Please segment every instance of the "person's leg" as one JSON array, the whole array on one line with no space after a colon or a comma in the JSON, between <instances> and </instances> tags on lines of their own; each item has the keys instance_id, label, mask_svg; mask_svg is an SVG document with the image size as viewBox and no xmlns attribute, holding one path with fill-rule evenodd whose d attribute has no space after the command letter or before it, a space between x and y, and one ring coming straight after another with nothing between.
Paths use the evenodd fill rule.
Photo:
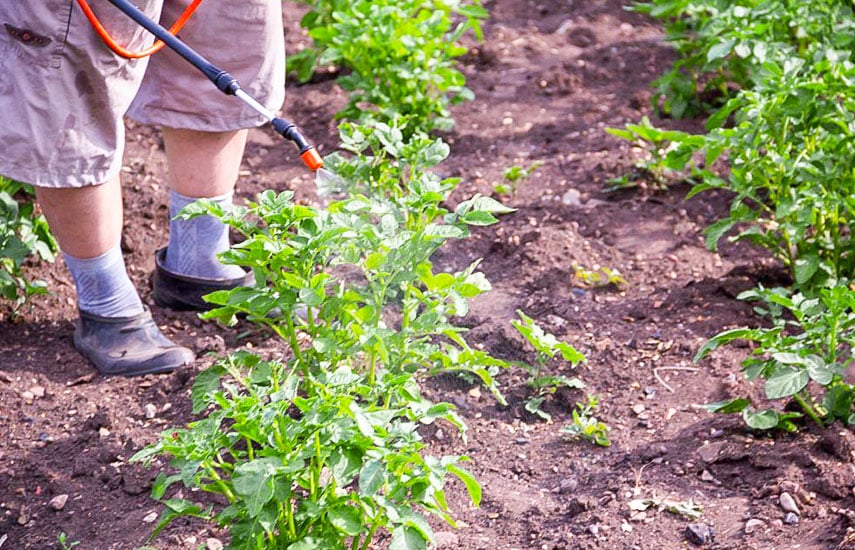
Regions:
<instances>
[{"instance_id":1,"label":"person's leg","mask_svg":"<svg viewBox=\"0 0 855 550\"><path fill-rule=\"evenodd\" d=\"M227 209L232 203L232 196L245 146L247 131L209 132L181 129L163 128L168 168L168 184L170 188L170 226L169 241L165 254L164 267L175 274L215 281L243 280L247 274L237 266L221 264L217 255L229 249L229 232L227 226L211 216L201 216L187 221L174 218L183 207L200 198L212 199Z\"/></svg>"},{"instance_id":2,"label":"person's leg","mask_svg":"<svg viewBox=\"0 0 855 550\"><path fill-rule=\"evenodd\" d=\"M119 177L115 176L102 185L92 185L76 188L59 188L35 187L37 199L63 252L78 258L92 258L102 255L119 242L123 223L123 212Z\"/></svg>"},{"instance_id":3,"label":"person's leg","mask_svg":"<svg viewBox=\"0 0 855 550\"><path fill-rule=\"evenodd\" d=\"M229 205L246 139L246 129L264 124L266 119L236 99L221 93L207 78L174 52L167 49L152 58L140 90L128 112L129 117L145 124L163 126L169 168L170 218L195 198L211 198L224 205ZM180 36L188 45L237 78L243 87L271 111L277 111L284 101L285 58L281 3L267 0L206 0ZM228 230L213 218L198 218L188 222L171 220L169 244L155 255L154 298L159 305L179 309L206 309L210 307L201 297L212 292L251 284L252 277L241 269L220 264L216 254L228 248ZM188 1L177 0L164 3L163 21L174 21ZM222 36L239 36L242 40L223 43Z\"/></svg>"},{"instance_id":4,"label":"person's leg","mask_svg":"<svg viewBox=\"0 0 855 550\"><path fill-rule=\"evenodd\" d=\"M57 188L35 187L37 199L57 240L76 285L79 309L83 312L104 317L128 317L142 314L144 310L141 300L127 274L120 246L123 217L120 181L116 176L104 184L74 188Z\"/></svg>"},{"instance_id":5,"label":"person's leg","mask_svg":"<svg viewBox=\"0 0 855 550\"><path fill-rule=\"evenodd\" d=\"M174 344L163 336L142 303L127 273L120 246L123 216L120 181L117 175L104 184L74 188L57 188L35 187L37 199L59 244L76 285L79 313L74 336L75 347L104 374L121 375L137 375L168 371L192 361L196 356L191 350Z\"/></svg>"}]
</instances>

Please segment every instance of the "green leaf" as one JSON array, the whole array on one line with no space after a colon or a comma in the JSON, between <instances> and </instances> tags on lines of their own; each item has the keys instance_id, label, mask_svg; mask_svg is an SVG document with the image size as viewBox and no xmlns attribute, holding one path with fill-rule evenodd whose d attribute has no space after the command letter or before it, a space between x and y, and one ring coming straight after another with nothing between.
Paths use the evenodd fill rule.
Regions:
<instances>
[{"instance_id":1,"label":"green leaf","mask_svg":"<svg viewBox=\"0 0 855 550\"><path fill-rule=\"evenodd\" d=\"M852 413L853 397L853 388L847 384L840 383L829 388L823 400L823 405L832 419L840 419L847 422Z\"/></svg>"},{"instance_id":2,"label":"green leaf","mask_svg":"<svg viewBox=\"0 0 855 550\"><path fill-rule=\"evenodd\" d=\"M473 212L468 212L461 216L461 221L469 225L480 226L488 226L497 223L498 219L490 213L485 211L471 211Z\"/></svg>"},{"instance_id":3,"label":"green leaf","mask_svg":"<svg viewBox=\"0 0 855 550\"><path fill-rule=\"evenodd\" d=\"M159 521L155 528L149 537L150 540L157 536L160 532L174 520L178 518L187 516L208 519L208 513L195 503L184 499L171 499L164 502L165 508L161 514Z\"/></svg>"},{"instance_id":4,"label":"green leaf","mask_svg":"<svg viewBox=\"0 0 855 550\"><path fill-rule=\"evenodd\" d=\"M707 247L710 251L716 251L720 239L729 231L733 228L736 222L730 218L725 218L714 223L705 230L706 238L705 242Z\"/></svg>"},{"instance_id":5,"label":"green leaf","mask_svg":"<svg viewBox=\"0 0 855 550\"><path fill-rule=\"evenodd\" d=\"M797 285L803 285L807 283L819 269L820 261L818 257L813 255L807 255L796 259L794 267L794 274Z\"/></svg>"},{"instance_id":6,"label":"green leaf","mask_svg":"<svg viewBox=\"0 0 855 550\"><path fill-rule=\"evenodd\" d=\"M707 58L708 63L725 57L729 55L733 49L735 42L734 40L725 40L714 45L708 50L706 58Z\"/></svg>"},{"instance_id":7,"label":"green leaf","mask_svg":"<svg viewBox=\"0 0 855 550\"><path fill-rule=\"evenodd\" d=\"M344 547L340 544L335 544L329 540L316 537L308 536L288 546L287 545L287 550L332 550Z\"/></svg>"},{"instance_id":8,"label":"green leaf","mask_svg":"<svg viewBox=\"0 0 855 550\"><path fill-rule=\"evenodd\" d=\"M392 539L387 550L425 550L427 547L427 542L417 530L406 526L397 526L392 532Z\"/></svg>"},{"instance_id":9,"label":"green leaf","mask_svg":"<svg viewBox=\"0 0 855 550\"><path fill-rule=\"evenodd\" d=\"M215 365L203 371L197 375L191 391L192 414L198 414L203 410L212 402L211 395L219 389L220 380L226 373L226 369L221 366Z\"/></svg>"},{"instance_id":10,"label":"green leaf","mask_svg":"<svg viewBox=\"0 0 855 550\"><path fill-rule=\"evenodd\" d=\"M714 413L723 413L727 414L741 412L747 408L750 404L750 400L745 398L736 398L736 399L720 401L702 405L703 408L708 411Z\"/></svg>"},{"instance_id":11,"label":"green leaf","mask_svg":"<svg viewBox=\"0 0 855 550\"><path fill-rule=\"evenodd\" d=\"M354 507L336 507L327 511L329 521L334 527L349 536L356 536L360 534L363 528L363 518L358 509Z\"/></svg>"},{"instance_id":12,"label":"green leaf","mask_svg":"<svg viewBox=\"0 0 855 550\"><path fill-rule=\"evenodd\" d=\"M765 394L768 399L778 399L791 396L804 389L810 379L807 369L784 366L777 369L765 382Z\"/></svg>"},{"instance_id":13,"label":"green leaf","mask_svg":"<svg viewBox=\"0 0 855 550\"><path fill-rule=\"evenodd\" d=\"M746 408L743 412L743 418L746 424L753 429L762 430L770 430L776 428L779 423L779 416L777 412L773 410L769 410L757 411L751 408Z\"/></svg>"},{"instance_id":14,"label":"green leaf","mask_svg":"<svg viewBox=\"0 0 855 550\"><path fill-rule=\"evenodd\" d=\"M448 472L459 478L464 484L473 503L476 507L480 506L482 495L482 488L476 479L467 471L452 464L447 467Z\"/></svg>"},{"instance_id":15,"label":"green leaf","mask_svg":"<svg viewBox=\"0 0 855 550\"><path fill-rule=\"evenodd\" d=\"M716 335L705 343L698 351L693 358L693 362L697 362L704 358L711 352L723 345L733 341L742 339L753 340L761 333L756 329L740 328L725 331Z\"/></svg>"},{"instance_id":16,"label":"green leaf","mask_svg":"<svg viewBox=\"0 0 855 550\"><path fill-rule=\"evenodd\" d=\"M541 405L545 400L545 396L535 396L528 399L524 407L526 411L539 417L548 422L551 422L552 416L541 409Z\"/></svg>"},{"instance_id":17,"label":"green leaf","mask_svg":"<svg viewBox=\"0 0 855 550\"><path fill-rule=\"evenodd\" d=\"M274 494L273 480L281 459L274 457L258 459L238 465L235 469L233 479L234 491L243 498L247 506L248 513L253 517L258 516L264 505L271 500Z\"/></svg>"},{"instance_id":18,"label":"green leaf","mask_svg":"<svg viewBox=\"0 0 855 550\"><path fill-rule=\"evenodd\" d=\"M359 486L360 492L363 496L370 497L376 494L385 483L385 467L383 463L377 460L370 460L363 465L359 475Z\"/></svg>"}]
</instances>

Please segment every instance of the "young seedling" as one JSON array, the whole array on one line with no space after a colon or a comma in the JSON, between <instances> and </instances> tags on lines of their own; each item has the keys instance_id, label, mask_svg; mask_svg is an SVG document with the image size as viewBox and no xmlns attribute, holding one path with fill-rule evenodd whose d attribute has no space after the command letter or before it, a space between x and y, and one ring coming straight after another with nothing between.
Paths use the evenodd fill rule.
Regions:
<instances>
[{"instance_id":1,"label":"young seedling","mask_svg":"<svg viewBox=\"0 0 855 550\"><path fill-rule=\"evenodd\" d=\"M683 170L687 159L675 154L680 149L680 145L694 137L684 132L660 129L653 126L647 117L643 117L639 124L627 124L624 129L614 128L606 128L606 132L629 141L639 146L644 150L646 157L635 162L635 172L610 180L610 190L638 187L642 189L665 190L670 185L686 179L686 175Z\"/></svg>"},{"instance_id":2,"label":"young seedling","mask_svg":"<svg viewBox=\"0 0 855 550\"><path fill-rule=\"evenodd\" d=\"M603 287L611 285L618 287L621 285L628 285L628 282L617 269L613 269L606 267L595 266L590 270L575 262L571 265L574 271L574 282L583 287Z\"/></svg>"},{"instance_id":3,"label":"young seedling","mask_svg":"<svg viewBox=\"0 0 855 550\"><path fill-rule=\"evenodd\" d=\"M81 544L80 541L69 541L66 532L60 532L57 537L57 543L60 547L60 550L70 550Z\"/></svg>"},{"instance_id":4,"label":"young seedling","mask_svg":"<svg viewBox=\"0 0 855 550\"><path fill-rule=\"evenodd\" d=\"M505 169L503 173L503 177L504 181L494 186L494 192L500 195L514 194L518 189L520 184L530 178L536 170L543 166L543 161L533 161L527 168L519 165L515 165Z\"/></svg>"},{"instance_id":5,"label":"young seedling","mask_svg":"<svg viewBox=\"0 0 855 550\"><path fill-rule=\"evenodd\" d=\"M545 371L552 359L558 354L574 368L578 363L585 361L585 356L579 352L569 344L560 341L553 335L546 332L536 323L521 311L517 311L520 320L512 320L512 324L525 339L536 351L534 365L523 363L518 363L528 374L526 384L536 392L527 401L525 409L550 423L552 416L541 408L548 395L552 394L560 387L565 387L573 389L583 389L586 385L577 377L569 378L563 375L557 375Z\"/></svg>"},{"instance_id":6,"label":"young seedling","mask_svg":"<svg viewBox=\"0 0 855 550\"><path fill-rule=\"evenodd\" d=\"M599 400L596 396L588 396L586 403L577 403L575 408L572 413L572 423L561 428L561 433L565 435L569 440L575 440L580 439L599 446L608 447L611 443L609 437L609 427L604 423L598 420L593 414L596 410Z\"/></svg>"}]
</instances>

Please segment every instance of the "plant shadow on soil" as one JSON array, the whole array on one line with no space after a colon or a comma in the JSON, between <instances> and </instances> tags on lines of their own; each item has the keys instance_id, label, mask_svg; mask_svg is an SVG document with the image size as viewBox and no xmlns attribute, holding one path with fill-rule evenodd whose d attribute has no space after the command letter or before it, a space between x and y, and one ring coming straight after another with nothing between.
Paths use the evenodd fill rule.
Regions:
<instances>
[{"instance_id":1,"label":"plant shadow on soil","mask_svg":"<svg viewBox=\"0 0 855 550\"><path fill-rule=\"evenodd\" d=\"M439 252L437 268L461 270L477 259L494 289L472 304L471 315L461 320L470 342L508 360L531 359L532 354L509 324L518 308L587 355L587 362L574 370L556 363L551 367L584 380L586 391L559 391L544 403L554 423L542 422L525 411L525 373L514 367L497 376L511 405L501 408L485 389L446 375L428 384L428 397L456 404L470 428L465 443L444 426L432 426L423 433L432 454L466 454L485 491L481 509L471 509L459 483L451 482L448 499L465 527L457 530L435 523L444 549L686 548L689 519L653 508L634 512L627 503L635 498L663 498L702 505L701 521L716 530L712 548L847 548L853 499L853 441L849 429L804 427L802 434L767 437L748 432L737 417L710 415L695 405L746 394L760 402L762 389L745 382L738 371L748 348L728 347L696 366L690 360L700 345L717 331L755 321L749 306L734 299L738 293L759 283L785 283L775 263L753 249L725 243L717 254L705 250L702 230L729 207L725 194L705 194L686 202L684 185L661 192L634 190L605 193L606 182L631 170L640 152L603 131L650 116L660 125L699 132L704 122L655 120L647 83L665 70L671 55L658 27L615 1L580 2L507 0L486 3L491 12L484 42L461 61L477 101L456 110L457 128L447 135L453 154L440 170L464 180L450 204L478 193L490 195L507 167L544 162L512 195L499 197L518 211ZM70 346L75 312L71 281L61 265L33 267L29 274L49 281L54 295L35 298L13 323L7 310L0 334L0 531L4 550L55 548L61 531L82 550L126 550L145 546L158 505L146 496L155 473L125 460L167 428L191 420L188 392L194 374L213 361L206 353L249 348L261 353L278 353L282 346L245 326L227 330L183 313L153 308L155 319L171 337L198 350L199 363L184 373L133 380L99 379ZM147 299L153 251L165 241L166 217L162 144L157 130L131 124L125 165L126 257L131 275ZM237 197L248 198L266 188L295 190L300 201L314 201L312 181L271 131L253 130ZM286 112L328 152L336 142L332 112L345 101L332 82L324 77L303 86L289 84ZM597 417L612 427L609 449L565 440L559 431L586 392L601 397ZM161 550L193 548L225 533L195 521L179 521L152 543ZM589 289L573 285L573 263L618 269L630 283L620 288ZM792 493L801 510L798 525L785 524L779 493ZM304 39L296 16L287 18L289 51ZM60 494L69 496L59 511L49 503Z\"/></svg>"}]
</instances>

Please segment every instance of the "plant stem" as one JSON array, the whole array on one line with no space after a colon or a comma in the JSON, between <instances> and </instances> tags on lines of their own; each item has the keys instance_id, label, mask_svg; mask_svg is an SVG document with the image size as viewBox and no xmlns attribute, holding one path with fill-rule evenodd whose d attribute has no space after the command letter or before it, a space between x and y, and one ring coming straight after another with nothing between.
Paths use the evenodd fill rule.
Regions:
<instances>
[{"instance_id":1,"label":"plant stem","mask_svg":"<svg viewBox=\"0 0 855 550\"><path fill-rule=\"evenodd\" d=\"M380 526L381 525L375 522L371 527L368 534L366 535L362 545L361 550L368 550L370 544L372 540L375 533Z\"/></svg>"},{"instance_id":2,"label":"plant stem","mask_svg":"<svg viewBox=\"0 0 855 550\"><path fill-rule=\"evenodd\" d=\"M805 412L817 425L822 426L824 425L823 421L817 414L813 408L800 394L797 393L793 395L794 400L800 405Z\"/></svg>"}]
</instances>

